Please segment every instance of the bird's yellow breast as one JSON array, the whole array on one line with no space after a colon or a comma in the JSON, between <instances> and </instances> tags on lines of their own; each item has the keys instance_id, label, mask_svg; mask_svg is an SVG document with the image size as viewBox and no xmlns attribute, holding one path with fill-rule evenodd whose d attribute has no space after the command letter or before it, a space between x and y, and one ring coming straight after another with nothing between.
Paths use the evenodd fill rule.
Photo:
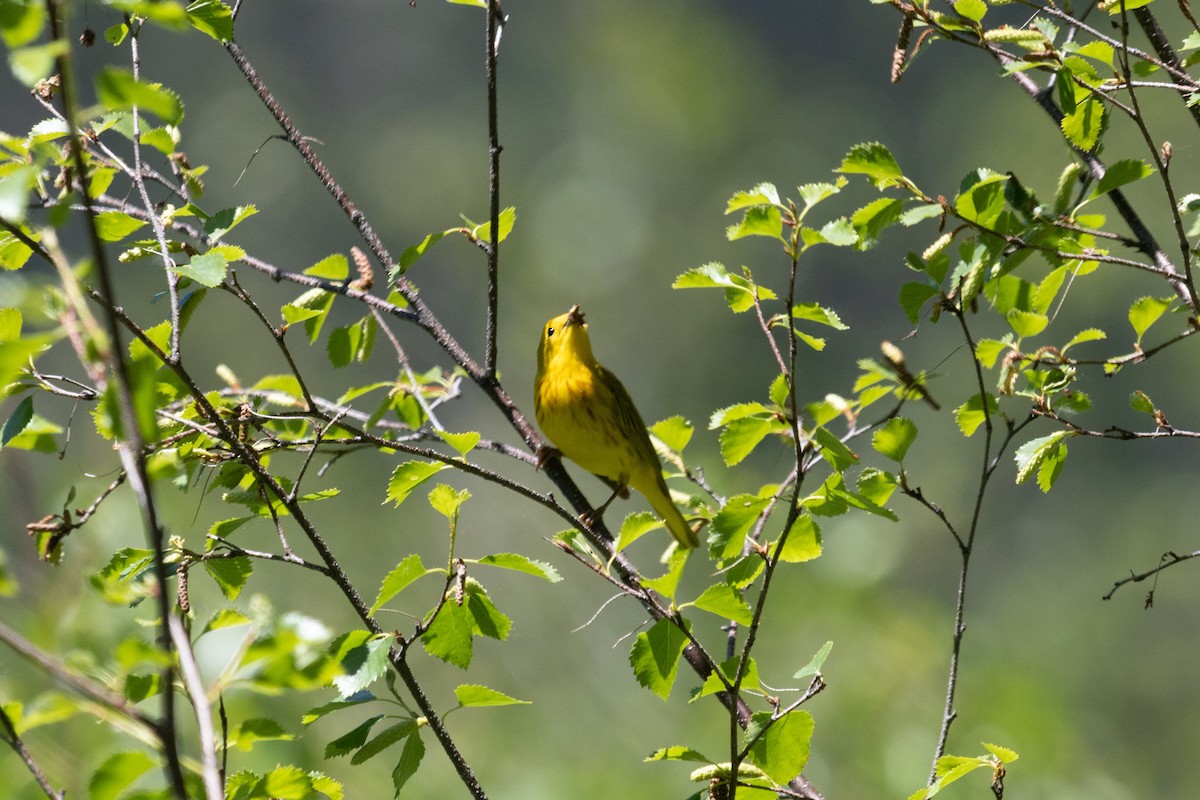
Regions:
<instances>
[{"instance_id":1,"label":"bird's yellow breast","mask_svg":"<svg viewBox=\"0 0 1200 800\"><path fill-rule=\"evenodd\" d=\"M558 358L547 364L537 383L535 395L535 410L538 422L544 433L564 455L588 471L619 483L627 483L639 467L638 454L612 414L617 401L597 370L575 359Z\"/></svg>"}]
</instances>

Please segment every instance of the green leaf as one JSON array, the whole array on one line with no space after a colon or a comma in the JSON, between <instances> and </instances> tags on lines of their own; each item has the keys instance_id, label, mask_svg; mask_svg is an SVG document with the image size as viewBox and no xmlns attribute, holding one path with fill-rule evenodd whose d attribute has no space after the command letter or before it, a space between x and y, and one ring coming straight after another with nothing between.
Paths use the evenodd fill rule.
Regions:
<instances>
[{"instance_id":1,"label":"green leaf","mask_svg":"<svg viewBox=\"0 0 1200 800\"><path fill-rule=\"evenodd\" d=\"M712 528L719 538L719 542L726 543L725 553L721 554L725 557L741 552L743 540L758 520L759 516L768 506L770 499L747 494L740 494L729 498L714 518L712 524Z\"/></svg>"},{"instance_id":2,"label":"green leaf","mask_svg":"<svg viewBox=\"0 0 1200 800\"><path fill-rule=\"evenodd\" d=\"M368 613L373 616L378 609L388 602L410 584L425 575L431 573L424 566L419 555L412 553L395 566L383 580L378 594Z\"/></svg>"},{"instance_id":3,"label":"green leaf","mask_svg":"<svg viewBox=\"0 0 1200 800\"><path fill-rule=\"evenodd\" d=\"M153 563L153 552L147 549L135 548L123 548L116 552L105 567L90 578L91 584L98 589L107 601L114 604L129 605L146 596L150 591L144 582Z\"/></svg>"},{"instance_id":4,"label":"green leaf","mask_svg":"<svg viewBox=\"0 0 1200 800\"><path fill-rule=\"evenodd\" d=\"M643 535L662 526L663 522L649 511L637 511L627 515L623 521L617 536L614 550L618 552L622 551Z\"/></svg>"},{"instance_id":5,"label":"green leaf","mask_svg":"<svg viewBox=\"0 0 1200 800\"><path fill-rule=\"evenodd\" d=\"M1137 412L1152 415L1156 414L1157 408L1149 396L1144 392L1140 390L1135 390L1130 396L1129 403L1130 407Z\"/></svg>"},{"instance_id":6,"label":"green leaf","mask_svg":"<svg viewBox=\"0 0 1200 800\"><path fill-rule=\"evenodd\" d=\"M1050 435L1030 440L1017 449L1015 456L1017 467L1017 484L1023 483L1036 472L1038 484L1043 492L1048 492L1060 473L1067 454L1065 442L1069 432L1058 431Z\"/></svg>"},{"instance_id":7,"label":"green leaf","mask_svg":"<svg viewBox=\"0 0 1200 800\"><path fill-rule=\"evenodd\" d=\"M726 684L731 685L735 682L736 674L741 660L740 656L734 656L719 665L717 669L708 674L699 692L695 693L689 701L690 704L703 697L725 691ZM752 657L748 663L741 684L741 689L755 692L762 690L757 663Z\"/></svg>"},{"instance_id":8,"label":"green leaf","mask_svg":"<svg viewBox=\"0 0 1200 800\"><path fill-rule=\"evenodd\" d=\"M1005 763L1010 763L1019 759L1019 755L1014 751L1008 748L986 742L981 742L984 748L1001 761Z\"/></svg>"},{"instance_id":9,"label":"green leaf","mask_svg":"<svg viewBox=\"0 0 1200 800\"><path fill-rule=\"evenodd\" d=\"M361 764L377 755L392 745L416 733L418 726L416 719L406 719L385 729L359 749L351 758L351 765L357 765Z\"/></svg>"},{"instance_id":10,"label":"green leaf","mask_svg":"<svg viewBox=\"0 0 1200 800\"><path fill-rule=\"evenodd\" d=\"M723 459L728 466L734 466L746 458L765 437L773 433L787 430L787 425L773 416L769 417L750 417L734 420L725 425L719 437L720 448Z\"/></svg>"},{"instance_id":11,"label":"green leaf","mask_svg":"<svg viewBox=\"0 0 1200 800\"><path fill-rule=\"evenodd\" d=\"M774 206L765 206L747 206L740 222L727 228L726 233L727 239L734 240L749 236L764 236L777 239L782 239L782 217L780 209Z\"/></svg>"},{"instance_id":12,"label":"green leaf","mask_svg":"<svg viewBox=\"0 0 1200 800\"><path fill-rule=\"evenodd\" d=\"M344 700L334 701L312 709L305 713L301 718L302 724L307 725L331 713L348 708L355 707L374 700L374 696L369 692L363 691Z\"/></svg>"},{"instance_id":13,"label":"green leaf","mask_svg":"<svg viewBox=\"0 0 1200 800\"><path fill-rule=\"evenodd\" d=\"M855 245L859 243L859 235L850 220L843 216L828 222L818 230L819 239L812 243L827 243L835 246L846 247Z\"/></svg>"},{"instance_id":14,"label":"green leaf","mask_svg":"<svg viewBox=\"0 0 1200 800\"><path fill-rule=\"evenodd\" d=\"M179 125L184 115L183 105L178 95L159 84L146 82L134 77L130 71L111 66L105 66L96 78L96 89L98 98L107 111L128 111L134 108L154 114L170 125Z\"/></svg>"},{"instance_id":15,"label":"green leaf","mask_svg":"<svg viewBox=\"0 0 1200 800\"><path fill-rule=\"evenodd\" d=\"M446 231L428 234L421 243L411 246L402 252L398 264L398 268L394 269L392 278L405 273L428 249L454 230Z\"/></svg>"},{"instance_id":16,"label":"green leaf","mask_svg":"<svg viewBox=\"0 0 1200 800\"><path fill-rule=\"evenodd\" d=\"M909 282L902 285L899 291L899 302L910 322L915 324L919 322L922 310L926 302L939 294L939 288L928 283L922 282Z\"/></svg>"},{"instance_id":17,"label":"green leaf","mask_svg":"<svg viewBox=\"0 0 1200 800\"><path fill-rule=\"evenodd\" d=\"M459 685L455 690L455 694L461 707L489 707L504 706L516 704L531 704L531 701L518 700L500 692L481 685Z\"/></svg>"},{"instance_id":18,"label":"green leaf","mask_svg":"<svg viewBox=\"0 0 1200 800\"><path fill-rule=\"evenodd\" d=\"M503 242L507 237L515 224L516 214L515 208L509 207L501 211L498 218L499 226L499 241ZM472 231L472 233L476 239L486 242L491 242L491 223L489 221L475 227Z\"/></svg>"},{"instance_id":19,"label":"green leaf","mask_svg":"<svg viewBox=\"0 0 1200 800\"><path fill-rule=\"evenodd\" d=\"M630 652L629 660L639 684L653 692L665 701L668 697L677 676L679 661L688 642L688 637L669 620L664 618L657 621L649 630L639 633Z\"/></svg>"},{"instance_id":20,"label":"green leaf","mask_svg":"<svg viewBox=\"0 0 1200 800\"><path fill-rule=\"evenodd\" d=\"M735 192L728 201L725 211L726 214L754 206L771 205L780 205L780 200L777 188L773 184L765 182L757 185L749 190Z\"/></svg>"},{"instance_id":21,"label":"green leaf","mask_svg":"<svg viewBox=\"0 0 1200 800\"><path fill-rule=\"evenodd\" d=\"M722 582L708 587L692 603L687 604L716 615L724 619L732 620L743 625L749 625L753 620L753 612L737 590L728 584Z\"/></svg>"},{"instance_id":22,"label":"green leaf","mask_svg":"<svg viewBox=\"0 0 1200 800\"><path fill-rule=\"evenodd\" d=\"M981 22L988 9L986 3L981 0L955 0L954 5L955 11L960 15L976 23Z\"/></svg>"},{"instance_id":23,"label":"green leaf","mask_svg":"<svg viewBox=\"0 0 1200 800\"><path fill-rule=\"evenodd\" d=\"M1147 5L1154 0L1113 0L1103 6L1110 15L1117 15L1127 10L1133 10Z\"/></svg>"},{"instance_id":24,"label":"green leaf","mask_svg":"<svg viewBox=\"0 0 1200 800\"><path fill-rule=\"evenodd\" d=\"M1084 151L1091 151L1097 144L1107 121L1107 111L1104 105L1093 97L1089 96L1077 104L1073 112L1065 114L1061 122L1062 131L1068 142Z\"/></svg>"},{"instance_id":25,"label":"green leaf","mask_svg":"<svg viewBox=\"0 0 1200 800\"><path fill-rule=\"evenodd\" d=\"M1000 412L997 400L990 392L985 395L976 394L954 410L955 420L963 434L968 437L972 436L976 431L986 420L987 416L993 416Z\"/></svg>"},{"instance_id":26,"label":"green leaf","mask_svg":"<svg viewBox=\"0 0 1200 800\"><path fill-rule=\"evenodd\" d=\"M849 151L836 171L845 174L862 174L868 177L874 186L881 189L901 184L904 179L903 174L898 164L886 146L877 142L857 144Z\"/></svg>"},{"instance_id":27,"label":"green leaf","mask_svg":"<svg viewBox=\"0 0 1200 800\"><path fill-rule=\"evenodd\" d=\"M185 29L187 25L185 10L180 3L169 0L108 0L107 5L171 30L177 31Z\"/></svg>"},{"instance_id":28,"label":"green leaf","mask_svg":"<svg viewBox=\"0 0 1200 800\"><path fill-rule=\"evenodd\" d=\"M875 450L887 458L897 462L902 462L910 446L917 436L917 427L912 421L902 417L893 417L883 426L875 431L872 437L872 445Z\"/></svg>"},{"instance_id":29,"label":"green leaf","mask_svg":"<svg viewBox=\"0 0 1200 800\"><path fill-rule=\"evenodd\" d=\"M840 439L825 428L821 427L816 429L812 434L812 438L821 447L820 452L823 458L836 470L840 472L847 469L858 461L858 456L851 451Z\"/></svg>"},{"instance_id":30,"label":"green leaf","mask_svg":"<svg viewBox=\"0 0 1200 800\"><path fill-rule=\"evenodd\" d=\"M96 215L94 219L98 236L105 241L119 241L143 226L147 223L121 211L105 211Z\"/></svg>"},{"instance_id":31,"label":"green leaf","mask_svg":"<svg viewBox=\"0 0 1200 800\"><path fill-rule=\"evenodd\" d=\"M783 373L779 373L773 380L768 390L768 394L769 398L774 405L781 409L786 407L790 391L787 375Z\"/></svg>"},{"instance_id":32,"label":"green leaf","mask_svg":"<svg viewBox=\"0 0 1200 800\"><path fill-rule=\"evenodd\" d=\"M264 795L275 800L306 800L312 790L312 782L308 775L298 767L289 765L283 765L275 768L264 776L261 786Z\"/></svg>"},{"instance_id":33,"label":"green leaf","mask_svg":"<svg viewBox=\"0 0 1200 800\"><path fill-rule=\"evenodd\" d=\"M0 217L14 224L19 224L25 220L29 204L29 192L36 184L39 174L37 167L28 166L9 169L0 176ZM5 231L0 242L6 242L6 246L19 245L29 250L20 240ZM0 263L7 263L6 259Z\"/></svg>"},{"instance_id":34,"label":"green leaf","mask_svg":"<svg viewBox=\"0 0 1200 800\"><path fill-rule=\"evenodd\" d=\"M27 395L19 402L6 422L0 435L0 447L5 446L25 429L33 418L33 404L31 395Z\"/></svg>"},{"instance_id":35,"label":"green leaf","mask_svg":"<svg viewBox=\"0 0 1200 800\"><path fill-rule=\"evenodd\" d=\"M349 277L349 262L346 256L340 253L334 253L317 262L305 270L303 274L322 279L334 281L343 281Z\"/></svg>"},{"instance_id":36,"label":"green leaf","mask_svg":"<svg viewBox=\"0 0 1200 800\"><path fill-rule=\"evenodd\" d=\"M500 553L485 556L474 562L484 565L518 571L538 577L553 583L560 582L562 578L552 566L545 562L534 560L522 555L511 553Z\"/></svg>"},{"instance_id":37,"label":"green leaf","mask_svg":"<svg viewBox=\"0 0 1200 800\"><path fill-rule=\"evenodd\" d=\"M1128 316L1130 323L1134 329L1139 343L1145 333L1162 315L1175 302L1173 297L1157 298L1146 296L1135 301L1130 308Z\"/></svg>"},{"instance_id":38,"label":"green leaf","mask_svg":"<svg viewBox=\"0 0 1200 800\"><path fill-rule=\"evenodd\" d=\"M1095 328L1090 328L1081 331L1061 348L1064 353L1070 348L1078 344L1106 339L1106 335L1102 330Z\"/></svg>"},{"instance_id":39,"label":"green leaf","mask_svg":"<svg viewBox=\"0 0 1200 800\"><path fill-rule=\"evenodd\" d=\"M1123 159L1108 166L1103 176L1097 183L1091 194L1088 197L1088 201L1097 198L1123 185L1148 177L1154 173L1154 168L1142 160L1136 159Z\"/></svg>"},{"instance_id":40,"label":"green leaf","mask_svg":"<svg viewBox=\"0 0 1200 800\"><path fill-rule=\"evenodd\" d=\"M756 297L760 300L776 299L775 293L770 290L752 283L747 277L735 275L728 272L721 263L711 262L700 267L689 270L678 276L671 286L676 289L691 288L724 288L727 305L736 313L741 313L754 307Z\"/></svg>"},{"instance_id":41,"label":"green leaf","mask_svg":"<svg viewBox=\"0 0 1200 800\"><path fill-rule=\"evenodd\" d=\"M406 740L399 759L392 773L392 780L395 793L398 796L404 786L418 768L425 752L425 746L418 733L413 732Z\"/></svg>"},{"instance_id":42,"label":"green leaf","mask_svg":"<svg viewBox=\"0 0 1200 800\"><path fill-rule=\"evenodd\" d=\"M955 199L955 209L965 220L973 222L987 228L994 228L1001 213L1005 206L1005 190L1009 180L1008 176L981 169L972 172L964 179L964 183L970 182L969 187L962 191Z\"/></svg>"},{"instance_id":43,"label":"green leaf","mask_svg":"<svg viewBox=\"0 0 1200 800\"><path fill-rule=\"evenodd\" d=\"M229 7L217 0L197 0L186 7L188 20L194 28L220 42L225 43L232 39L234 27L232 13Z\"/></svg>"},{"instance_id":44,"label":"green leaf","mask_svg":"<svg viewBox=\"0 0 1200 800\"><path fill-rule=\"evenodd\" d=\"M341 657L340 663L343 673L331 679L333 684L343 698L349 697L365 689L386 672L392 637L387 634L371 635L362 643L348 648L338 647L337 651ZM353 643L355 639L347 640L345 636L338 640Z\"/></svg>"},{"instance_id":45,"label":"green leaf","mask_svg":"<svg viewBox=\"0 0 1200 800\"><path fill-rule=\"evenodd\" d=\"M694 432L694 427L692 423L681 416L674 416L655 423L649 428L650 432L664 443L670 449L677 452L682 452L690 440Z\"/></svg>"},{"instance_id":46,"label":"green leaf","mask_svg":"<svg viewBox=\"0 0 1200 800\"><path fill-rule=\"evenodd\" d=\"M858 249L865 250L874 246L883 230L898 222L903 209L903 204L899 199L885 197L878 199L867 205L860 208L853 213L850 220L859 237Z\"/></svg>"},{"instance_id":47,"label":"green leaf","mask_svg":"<svg viewBox=\"0 0 1200 800\"><path fill-rule=\"evenodd\" d=\"M452 522L456 521L461 505L471 496L468 490L457 490L445 484L439 484L428 495L430 503L433 508Z\"/></svg>"},{"instance_id":48,"label":"green leaf","mask_svg":"<svg viewBox=\"0 0 1200 800\"><path fill-rule=\"evenodd\" d=\"M698 751L686 746L676 745L656 750L644 759L644 763L649 762L667 760L687 761L705 763L714 763Z\"/></svg>"},{"instance_id":49,"label":"green leaf","mask_svg":"<svg viewBox=\"0 0 1200 800\"><path fill-rule=\"evenodd\" d=\"M307 309L316 313L304 319L304 326L305 332L310 342L315 342L319 336L332 305L334 295L323 289L315 288L307 291L295 300L293 304L284 307Z\"/></svg>"},{"instance_id":50,"label":"green leaf","mask_svg":"<svg viewBox=\"0 0 1200 800\"><path fill-rule=\"evenodd\" d=\"M443 606L421 638L422 645L429 654L465 670L469 667L473 656L472 625L469 613L465 607L449 600Z\"/></svg>"},{"instance_id":51,"label":"green leaf","mask_svg":"<svg viewBox=\"0 0 1200 800\"><path fill-rule=\"evenodd\" d=\"M158 759L143 751L130 751L116 753L106 759L91 777L88 786L88 800L116 800L124 790L145 773L159 764Z\"/></svg>"},{"instance_id":52,"label":"green leaf","mask_svg":"<svg viewBox=\"0 0 1200 800\"><path fill-rule=\"evenodd\" d=\"M361 748L366 742L371 730L378 721L384 718L384 715L376 715L364 721L345 734L327 743L324 753L324 759L341 757Z\"/></svg>"},{"instance_id":53,"label":"green leaf","mask_svg":"<svg viewBox=\"0 0 1200 800\"><path fill-rule=\"evenodd\" d=\"M344 800L345 792L341 783L317 771L309 771L308 776L311 780L312 790L325 795L328 800Z\"/></svg>"},{"instance_id":54,"label":"green leaf","mask_svg":"<svg viewBox=\"0 0 1200 800\"><path fill-rule=\"evenodd\" d=\"M199 215L204 219L203 228L213 242L220 240L231 230L249 217L258 214L258 209L253 205L247 205L224 209L211 216L205 215L201 211Z\"/></svg>"},{"instance_id":55,"label":"green leaf","mask_svg":"<svg viewBox=\"0 0 1200 800\"><path fill-rule=\"evenodd\" d=\"M822 541L819 527L810 514L805 513L798 515L793 523L783 547L779 554L779 560L788 563L803 563L819 557L822 552Z\"/></svg>"},{"instance_id":56,"label":"green leaf","mask_svg":"<svg viewBox=\"0 0 1200 800\"><path fill-rule=\"evenodd\" d=\"M335 328L329 336L326 349L331 364L335 369L347 366L352 362L365 363L369 360L373 347L378 324L373 316L367 315L355 323Z\"/></svg>"},{"instance_id":57,"label":"green leaf","mask_svg":"<svg viewBox=\"0 0 1200 800\"><path fill-rule=\"evenodd\" d=\"M827 641L818 651L813 657L807 665L793 675L793 679L803 679L815 676L821 673L821 668L831 651L833 645L833 641Z\"/></svg>"},{"instance_id":58,"label":"green leaf","mask_svg":"<svg viewBox=\"0 0 1200 800\"><path fill-rule=\"evenodd\" d=\"M391 501L398 507L421 484L449 466L436 462L407 461L401 464L395 469L388 483L386 502Z\"/></svg>"},{"instance_id":59,"label":"green leaf","mask_svg":"<svg viewBox=\"0 0 1200 800\"><path fill-rule=\"evenodd\" d=\"M6 46L13 50L35 40L41 35L46 15L46 8L43 4L26 0L26 2L15 2L11 1L0 3L0 33Z\"/></svg>"},{"instance_id":60,"label":"green leaf","mask_svg":"<svg viewBox=\"0 0 1200 800\"><path fill-rule=\"evenodd\" d=\"M203 561L204 568L217 584L226 598L231 601L236 600L253 571L251 559L245 556L235 556L230 558L214 558Z\"/></svg>"},{"instance_id":61,"label":"green leaf","mask_svg":"<svg viewBox=\"0 0 1200 800\"><path fill-rule=\"evenodd\" d=\"M3 550L0 550L0 597L10 597L15 595L19 589L19 585L8 566Z\"/></svg>"},{"instance_id":62,"label":"green leaf","mask_svg":"<svg viewBox=\"0 0 1200 800\"><path fill-rule=\"evenodd\" d=\"M251 751L257 741L287 741L294 740L295 736L289 733L275 720L268 718L251 718L243 721L234 729L229 738L228 745L234 746L245 752Z\"/></svg>"},{"instance_id":63,"label":"green leaf","mask_svg":"<svg viewBox=\"0 0 1200 800\"><path fill-rule=\"evenodd\" d=\"M746 741L753 741L765 727L765 731L750 750L750 760L765 772L776 785L784 785L801 773L808 760L811 740L815 724L811 714L803 710L794 710L774 720L769 712L754 713L746 730Z\"/></svg>"},{"instance_id":64,"label":"green leaf","mask_svg":"<svg viewBox=\"0 0 1200 800\"><path fill-rule=\"evenodd\" d=\"M32 89L41 81L49 77L54 73L57 58L68 53L69 49L65 41L59 40L41 44L28 46L13 50L9 57L10 68L15 78L27 87Z\"/></svg>"},{"instance_id":65,"label":"green leaf","mask_svg":"<svg viewBox=\"0 0 1200 800\"><path fill-rule=\"evenodd\" d=\"M296 323L320 316L323 312L318 309L307 308L291 304L284 304L281 308L281 315L286 325L290 326Z\"/></svg>"},{"instance_id":66,"label":"green leaf","mask_svg":"<svg viewBox=\"0 0 1200 800\"><path fill-rule=\"evenodd\" d=\"M464 605L468 612L474 635L481 635L500 640L506 639L512 627L511 620L497 609L481 584L471 578L466 581L466 589Z\"/></svg>"},{"instance_id":67,"label":"green leaf","mask_svg":"<svg viewBox=\"0 0 1200 800\"><path fill-rule=\"evenodd\" d=\"M465 457L467 453L474 449L482 438L479 432L471 432L453 433L443 430L436 430L437 434L461 456Z\"/></svg>"},{"instance_id":68,"label":"green leaf","mask_svg":"<svg viewBox=\"0 0 1200 800\"><path fill-rule=\"evenodd\" d=\"M226 608L215 611L200 633L202 634L210 631L250 624L252 622L251 618L234 608Z\"/></svg>"},{"instance_id":69,"label":"green leaf","mask_svg":"<svg viewBox=\"0 0 1200 800\"><path fill-rule=\"evenodd\" d=\"M816 303L804 303L793 306L792 315L795 320L814 322L828 326L838 330L849 330L848 326L843 323L837 313Z\"/></svg>"},{"instance_id":70,"label":"green leaf","mask_svg":"<svg viewBox=\"0 0 1200 800\"><path fill-rule=\"evenodd\" d=\"M228 264L224 255L220 252L211 252L192 257L188 264L171 268L174 272L191 279L209 288L215 288L223 282L227 273Z\"/></svg>"},{"instance_id":71,"label":"green leaf","mask_svg":"<svg viewBox=\"0 0 1200 800\"><path fill-rule=\"evenodd\" d=\"M984 368L990 369L994 366L1000 354L1012 347L1011 333L1004 340L990 339L980 339L976 344L976 357Z\"/></svg>"},{"instance_id":72,"label":"green leaf","mask_svg":"<svg viewBox=\"0 0 1200 800\"><path fill-rule=\"evenodd\" d=\"M1024 338L1031 336L1035 336L1043 331L1049 323L1049 318L1043 314L1014 309L1007 312L1005 319L1018 337Z\"/></svg>"},{"instance_id":73,"label":"green leaf","mask_svg":"<svg viewBox=\"0 0 1200 800\"><path fill-rule=\"evenodd\" d=\"M685 548L675 548L668 559L667 568L663 575L650 579L644 579L642 584L669 599L674 600L683 569L688 559L689 550Z\"/></svg>"}]
</instances>

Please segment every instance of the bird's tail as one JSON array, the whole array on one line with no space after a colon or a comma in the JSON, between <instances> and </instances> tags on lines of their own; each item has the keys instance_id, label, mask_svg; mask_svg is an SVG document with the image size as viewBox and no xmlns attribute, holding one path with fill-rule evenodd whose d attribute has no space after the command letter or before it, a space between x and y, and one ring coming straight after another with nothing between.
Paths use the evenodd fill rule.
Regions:
<instances>
[{"instance_id":1,"label":"bird's tail","mask_svg":"<svg viewBox=\"0 0 1200 800\"><path fill-rule=\"evenodd\" d=\"M700 544L696 533L687 523L678 509L670 498L667 488L660 478L656 491L645 493L649 502L658 515L662 517L668 529L673 536L684 548L697 548Z\"/></svg>"}]
</instances>

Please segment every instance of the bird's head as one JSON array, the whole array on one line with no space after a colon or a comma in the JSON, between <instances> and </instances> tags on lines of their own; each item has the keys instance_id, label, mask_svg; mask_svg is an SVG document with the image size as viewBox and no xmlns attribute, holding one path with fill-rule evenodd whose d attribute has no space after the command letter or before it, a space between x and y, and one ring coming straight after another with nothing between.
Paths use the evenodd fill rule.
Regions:
<instances>
[{"instance_id":1,"label":"bird's head","mask_svg":"<svg viewBox=\"0 0 1200 800\"><path fill-rule=\"evenodd\" d=\"M576 304L567 312L549 320L544 327L538 351L538 363L539 371L545 368L547 364L559 358L571 358L589 361L594 359L592 352L586 323L580 306Z\"/></svg>"}]
</instances>

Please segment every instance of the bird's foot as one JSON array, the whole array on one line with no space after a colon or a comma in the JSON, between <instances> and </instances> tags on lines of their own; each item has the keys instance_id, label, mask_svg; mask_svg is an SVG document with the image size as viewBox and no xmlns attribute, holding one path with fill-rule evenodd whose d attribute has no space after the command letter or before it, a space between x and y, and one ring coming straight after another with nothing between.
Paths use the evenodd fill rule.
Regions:
<instances>
[{"instance_id":1,"label":"bird's foot","mask_svg":"<svg viewBox=\"0 0 1200 800\"><path fill-rule=\"evenodd\" d=\"M543 445L536 450L535 455L535 470L541 470L549 458L562 458L562 452L556 448L547 445Z\"/></svg>"},{"instance_id":2,"label":"bird's foot","mask_svg":"<svg viewBox=\"0 0 1200 800\"><path fill-rule=\"evenodd\" d=\"M601 522L603 518L604 508L599 509L593 509L579 515L579 518L585 527L592 528L597 524Z\"/></svg>"}]
</instances>

